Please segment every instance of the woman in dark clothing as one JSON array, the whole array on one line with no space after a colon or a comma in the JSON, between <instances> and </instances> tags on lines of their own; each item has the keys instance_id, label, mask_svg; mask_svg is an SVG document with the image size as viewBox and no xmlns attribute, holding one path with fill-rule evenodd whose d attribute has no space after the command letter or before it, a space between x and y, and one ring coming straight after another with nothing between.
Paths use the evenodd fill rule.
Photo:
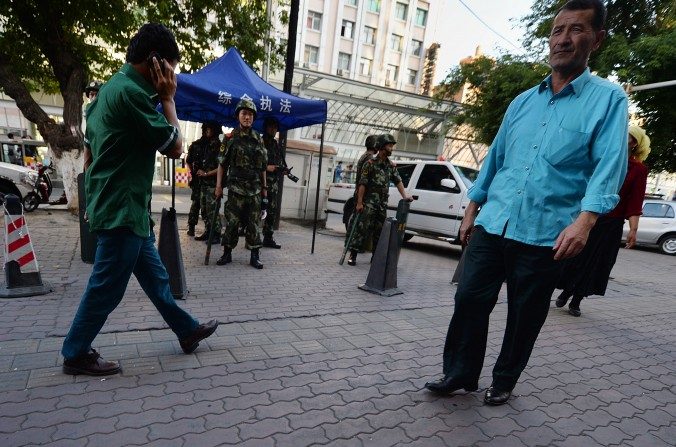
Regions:
<instances>
[{"instance_id":1,"label":"woman in dark clothing","mask_svg":"<svg viewBox=\"0 0 676 447\"><path fill-rule=\"evenodd\" d=\"M610 273L615 263L621 242L624 220L628 219L630 228L625 248L632 248L636 241L636 235L646 187L648 171L642 161L646 159L650 151L650 141L644 130L638 126L632 125L629 128L629 162L627 174L619 193L620 201L614 210L607 214L599 217L590 234L584 249L578 256L567 261L557 288L564 289L555 302L557 307L563 307L571 296L573 296L568 308L568 313L577 317L581 316L580 303L584 297L591 295L604 295L606 290Z\"/></svg>"}]
</instances>

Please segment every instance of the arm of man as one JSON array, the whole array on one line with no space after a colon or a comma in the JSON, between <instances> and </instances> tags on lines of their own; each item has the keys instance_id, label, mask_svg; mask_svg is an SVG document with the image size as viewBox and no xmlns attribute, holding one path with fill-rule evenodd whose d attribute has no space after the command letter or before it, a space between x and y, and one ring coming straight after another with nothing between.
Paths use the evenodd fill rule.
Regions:
<instances>
[{"instance_id":1,"label":"arm of man","mask_svg":"<svg viewBox=\"0 0 676 447\"><path fill-rule=\"evenodd\" d=\"M400 194L403 199L409 202L413 202L413 197L407 193L403 185L403 182L400 181L396 186L396 187Z\"/></svg>"},{"instance_id":2,"label":"arm of man","mask_svg":"<svg viewBox=\"0 0 676 447\"><path fill-rule=\"evenodd\" d=\"M214 194L217 199L221 198L223 195L223 180L229 168L229 158L230 154L229 145L229 139L226 135L222 143L218 159L219 164L217 170L217 179Z\"/></svg>"},{"instance_id":3,"label":"arm of man","mask_svg":"<svg viewBox=\"0 0 676 447\"><path fill-rule=\"evenodd\" d=\"M93 160L93 158L91 150L88 144L85 141L84 150L84 167L83 171L86 171L87 169L91 164Z\"/></svg>"},{"instance_id":4,"label":"arm of man","mask_svg":"<svg viewBox=\"0 0 676 447\"><path fill-rule=\"evenodd\" d=\"M355 212L360 213L363 211L364 207L363 201L365 193L366 187L364 184L361 184L357 186L357 199L355 207Z\"/></svg>"},{"instance_id":5,"label":"arm of man","mask_svg":"<svg viewBox=\"0 0 676 447\"><path fill-rule=\"evenodd\" d=\"M591 156L595 163L595 168L586 189L585 195L581 202L581 212L577 219L560 233L553 248L555 261L573 257L580 253L586 244L590 232L596 221L598 215L607 213L615 207L619 200L618 192L626 175L628 160L627 142L628 136L628 104L626 95L617 91L612 100L605 120L601 125L591 145Z\"/></svg>"},{"instance_id":6,"label":"arm of man","mask_svg":"<svg viewBox=\"0 0 676 447\"><path fill-rule=\"evenodd\" d=\"M630 216L628 219L630 229L627 238L625 248L632 248L636 243L637 230L639 225L639 220L642 213L643 201L645 197L645 193L648 173L647 168L641 164L637 169L639 171L635 178L635 180L630 189L627 199L627 212Z\"/></svg>"}]
</instances>

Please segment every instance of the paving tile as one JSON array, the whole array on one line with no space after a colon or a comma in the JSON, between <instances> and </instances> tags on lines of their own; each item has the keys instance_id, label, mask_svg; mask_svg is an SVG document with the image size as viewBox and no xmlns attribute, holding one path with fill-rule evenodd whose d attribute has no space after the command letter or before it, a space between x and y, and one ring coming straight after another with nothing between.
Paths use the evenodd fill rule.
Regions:
<instances>
[{"instance_id":1,"label":"paving tile","mask_svg":"<svg viewBox=\"0 0 676 447\"><path fill-rule=\"evenodd\" d=\"M265 359L269 357L261 347L257 346L252 346L250 347L240 347L232 348L230 351L232 355L236 360L238 362L244 362L254 360Z\"/></svg>"}]
</instances>

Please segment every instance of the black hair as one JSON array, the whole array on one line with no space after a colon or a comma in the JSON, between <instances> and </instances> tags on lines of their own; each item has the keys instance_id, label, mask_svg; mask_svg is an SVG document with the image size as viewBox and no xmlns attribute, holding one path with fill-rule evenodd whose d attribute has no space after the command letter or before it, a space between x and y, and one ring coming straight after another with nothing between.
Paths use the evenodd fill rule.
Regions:
<instances>
[{"instance_id":1,"label":"black hair","mask_svg":"<svg viewBox=\"0 0 676 447\"><path fill-rule=\"evenodd\" d=\"M159 53L160 57L168 61L180 61L180 52L174 34L162 24L156 23L146 23L139 30L132 38L127 49L126 60L129 63L136 64L141 63L147 59L152 51Z\"/></svg>"},{"instance_id":2,"label":"black hair","mask_svg":"<svg viewBox=\"0 0 676 447\"><path fill-rule=\"evenodd\" d=\"M593 29L597 31L604 29L607 15L607 9L602 0L568 0L557 12L557 14L564 10L572 11L581 10L588 10L592 9L594 13L591 24Z\"/></svg>"}]
</instances>

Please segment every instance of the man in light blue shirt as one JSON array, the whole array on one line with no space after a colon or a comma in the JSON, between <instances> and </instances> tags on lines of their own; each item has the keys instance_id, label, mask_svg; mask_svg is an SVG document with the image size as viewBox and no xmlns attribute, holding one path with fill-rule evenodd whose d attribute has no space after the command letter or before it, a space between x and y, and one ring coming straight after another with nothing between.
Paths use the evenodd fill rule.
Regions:
<instances>
[{"instance_id":1,"label":"man in light blue shirt","mask_svg":"<svg viewBox=\"0 0 676 447\"><path fill-rule=\"evenodd\" d=\"M443 378L426 384L427 389L440 394L449 394L459 389L476 391L485 354L489 316L496 302L503 280L507 279L508 315L502 348L493 371L493 380L484 397L485 404L498 405L506 403L528 359L548 312L550 299L561 269L561 260L575 256L582 250L598 215L611 211L619 200L618 193L627 169L627 98L620 87L591 74L587 65L590 54L599 47L606 33L603 29L606 13L605 7L600 0L571 0L560 9L555 17L549 40L551 73L541 84L521 94L510 104L476 182L469 192L470 202L461 225L460 238L467 245L465 265L455 297L455 307L444 347Z\"/></svg>"}]
</instances>

